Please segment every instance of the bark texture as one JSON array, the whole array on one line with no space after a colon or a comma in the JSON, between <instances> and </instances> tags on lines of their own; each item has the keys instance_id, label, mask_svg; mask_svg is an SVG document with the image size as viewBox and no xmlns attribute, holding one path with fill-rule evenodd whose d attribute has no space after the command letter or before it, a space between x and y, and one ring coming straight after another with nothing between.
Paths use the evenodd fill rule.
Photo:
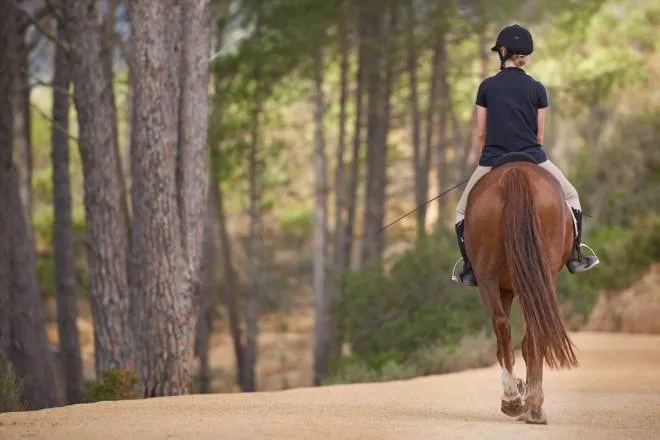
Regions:
<instances>
[{"instance_id":1,"label":"bark texture","mask_svg":"<svg viewBox=\"0 0 660 440\"><path fill-rule=\"evenodd\" d=\"M0 188L9 188L10 178L12 168L13 132L14 123L13 119L12 94L14 87L14 75L12 71L13 55L15 40L13 34L17 29L12 21L16 19L16 14L12 12L14 8L9 0L0 0L0 7L8 13L0 14L0 180ZM11 248L7 245L2 245L0 249L0 311L0 358L8 358L10 338L10 323L11 289ZM0 243L9 243L11 238L10 231L10 212L9 195L8 191L0 191Z\"/></svg>"},{"instance_id":2,"label":"bark texture","mask_svg":"<svg viewBox=\"0 0 660 440\"><path fill-rule=\"evenodd\" d=\"M103 59L103 30L96 0L65 0L65 17L70 26L71 69L74 86L74 100L78 117L79 133L79 148L83 166L84 182L84 198L87 232L95 345L95 363L97 376L115 367L132 368L132 338L129 319L129 295L127 277L128 232L126 225L126 202L122 193L122 178L119 174L113 91L111 74Z\"/></svg>"},{"instance_id":3,"label":"bark texture","mask_svg":"<svg viewBox=\"0 0 660 440\"><path fill-rule=\"evenodd\" d=\"M14 65L15 69L14 106L14 153L15 163L19 175L21 199L29 226L29 230L32 231L32 187L33 161L30 129L31 131L30 87L28 82L29 76L29 65L28 60L29 50L25 43L23 33L19 31L17 36L18 47L15 53L16 59Z\"/></svg>"},{"instance_id":4,"label":"bark texture","mask_svg":"<svg viewBox=\"0 0 660 440\"><path fill-rule=\"evenodd\" d=\"M200 272L199 295L199 307L196 331L195 353L199 360L199 393L209 393L211 389L212 374L209 361L210 338L213 328L214 311L216 291L215 271L217 260L217 236L215 224L215 196L214 192L209 192L207 211L204 226L204 240L202 246L203 251ZM210 181L209 185L214 185L216 181Z\"/></svg>"},{"instance_id":5,"label":"bark texture","mask_svg":"<svg viewBox=\"0 0 660 440\"><path fill-rule=\"evenodd\" d=\"M134 50L134 110L135 114L134 143L132 150L132 203L133 209L131 267L135 269L131 276L132 292L135 303L136 354L141 376L142 393L146 397L183 394L190 390L193 362L195 329L197 317L197 299L207 188L207 165L206 142L208 72L206 59L210 42L209 1L196 2L192 1L130 2L130 9ZM179 95L183 86L184 96Z\"/></svg>"},{"instance_id":6,"label":"bark texture","mask_svg":"<svg viewBox=\"0 0 660 440\"><path fill-rule=\"evenodd\" d=\"M23 384L22 400L27 409L37 409L46 408L57 404L54 367L45 330L45 324L36 272L36 255L32 238L21 199L19 175L12 162L13 148L12 136L14 125L12 99L16 84L16 71L14 66L20 42L16 26L19 21L18 12L11 1L0 0L0 8L3 12L0 18L0 184L3 189L0 193L0 214L2 230L1 234L3 251L0 255L0 264L2 275L3 318L0 324L0 348L8 352L8 356Z\"/></svg>"},{"instance_id":7,"label":"bark texture","mask_svg":"<svg viewBox=\"0 0 660 440\"><path fill-rule=\"evenodd\" d=\"M240 320L239 306L237 298L240 286L237 272L234 265L232 245L228 231L222 189L217 185L213 185L213 192L216 202L215 209L216 207L219 226L219 235L225 282L224 289L224 298L229 320L229 325L233 344L236 363L236 378L239 385L243 390L245 383L243 378L245 373L245 351Z\"/></svg>"},{"instance_id":8,"label":"bark texture","mask_svg":"<svg viewBox=\"0 0 660 440\"><path fill-rule=\"evenodd\" d=\"M59 44L55 46L55 62L53 80L53 101L52 116L53 120L51 138L52 150L54 222L53 233L55 283L59 340L59 356L61 361L66 399L69 404L83 402L82 363L80 349L78 328L76 322L77 313L76 304L76 291L74 271L72 213L72 202L69 169L68 121L69 109L69 96L67 92L70 85L69 56ZM67 42L66 22L62 20L58 24L57 37Z\"/></svg>"}]
</instances>

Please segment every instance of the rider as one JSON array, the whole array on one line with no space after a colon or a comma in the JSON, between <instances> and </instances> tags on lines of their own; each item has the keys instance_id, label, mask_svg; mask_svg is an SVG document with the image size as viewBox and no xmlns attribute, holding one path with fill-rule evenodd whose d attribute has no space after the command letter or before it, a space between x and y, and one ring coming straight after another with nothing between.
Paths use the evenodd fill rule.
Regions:
<instances>
[{"instance_id":1,"label":"rider","mask_svg":"<svg viewBox=\"0 0 660 440\"><path fill-rule=\"evenodd\" d=\"M456 207L456 233L464 264L462 273L454 280L466 285L477 286L476 279L466 253L463 235L465 211L469 193L479 179L489 172L498 158L509 152L520 152L527 153L542 167L548 171L559 181L567 202L573 212L577 230L572 250L566 265L571 273L587 271L593 268L599 262L595 256L583 256L580 249L582 228L582 213L577 191L564 175L547 157L542 147L544 132L544 118L548 105L547 93L542 83L529 76L521 67L527 63L529 55L533 52L533 39L531 33L525 28L515 24L501 30L491 51L498 52L501 61L500 72L483 80L479 86L476 98L476 129L474 134L483 148L478 166L470 178Z\"/></svg>"}]
</instances>

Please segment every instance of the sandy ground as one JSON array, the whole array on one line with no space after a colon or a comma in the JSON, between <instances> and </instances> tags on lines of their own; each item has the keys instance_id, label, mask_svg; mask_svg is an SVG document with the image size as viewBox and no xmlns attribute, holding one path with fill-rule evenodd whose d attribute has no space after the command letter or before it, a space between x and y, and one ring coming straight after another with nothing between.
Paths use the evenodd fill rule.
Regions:
<instances>
[{"instance_id":1,"label":"sandy ground","mask_svg":"<svg viewBox=\"0 0 660 440\"><path fill-rule=\"evenodd\" d=\"M561 440L660 439L660 336L581 333L574 335L581 366L575 370L558 372L545 369L545 409L549 417L549 426L531 426L508 418L499 412L501 388L498 367L389 383L349 385L249 394L216 394L80 405L28 413L0 414L0 440L27 439L138 439L142 440L193 439L284 439L362 439L528 439ZM520 376L525 365L518 359L515 369Z\"/></svg>"}]
</instances>

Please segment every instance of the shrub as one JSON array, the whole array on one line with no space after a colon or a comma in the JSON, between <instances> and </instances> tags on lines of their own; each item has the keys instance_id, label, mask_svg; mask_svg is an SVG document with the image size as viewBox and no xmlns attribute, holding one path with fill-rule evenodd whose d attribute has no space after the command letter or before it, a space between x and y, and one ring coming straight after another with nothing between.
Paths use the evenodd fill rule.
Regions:
<instances>
[{"instance_id":1,"label":"shrub","mask_svg":"<svg viewBox=\"0 0 660 440\"><path fill-rule=\"evenodd\" d=\"M25 409L21 399L22 389L22 381L17 375L12 365L8 360L0 358L0 412L22 411Z\"/></svg>"},{"instance_id":2,"label":"shrub","mask_svg":"<svg viewBox=\"0 0 660 440\"><path fill-rule=\"evenodd\" d=\"M100 380L89 381L85 383L85 393L88 402L92 402L135 399L139 398L136 387L138 383L138 375L134 371L120 368L116 368L107 371Z\"/></svg>"},{"instance_id":3,"label":"shrub","mask_svg":"<svg viewBox=\"0 0 660 440\"><path fill-rule=\"evenodd\" d=\"M485 332L481 332L477 334L465 336L454 346L445 345L438 343L421 348L411 354L405 362L387 361L379 368L373 368L354 357L352 362L344 364L338 373L327 378L323 381L324 385L348 383L380 382L398 380L404 380L420 376L457 372L469 369L490 366L496 362L496 340Z\"/></svg>"},{"instance_id":4,"label":"shrub","mask_svg":"<svg viewBox=\"0 0 660 440\"><path fill-rule=\"evenodd\" d=\"M353 356L370 368L379 369L389 361L403 363L413 351L432 344L457 344L464 335L475 333L490 327L490 320L481 302L478 290L465 288L452 282L449 278L452 267L458 253L452 236L444 231L431 237L396 259L387 274L382 263L375 262L359 271L346 276L345 292L335 310L335 316L342 339L350 344ZM343 368L346 361L340 361L339 368Z\"/></svg>"}]
</instances>

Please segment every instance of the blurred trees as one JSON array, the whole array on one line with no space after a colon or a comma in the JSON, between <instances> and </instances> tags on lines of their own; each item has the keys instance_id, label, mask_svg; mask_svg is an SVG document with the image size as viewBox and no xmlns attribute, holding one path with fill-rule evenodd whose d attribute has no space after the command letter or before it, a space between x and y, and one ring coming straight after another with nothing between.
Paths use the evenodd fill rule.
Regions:
<instances>
[{"instance_id":1,"label":"blurred trees","mask_svg":"<svg viewBox=\"0 0 660 440\"><path fill-rule=\"evenodd\" d=\"M659 200L657 142L660 111L656 73L660 71L658 7L650 0L564 2L529 0L427 2L415 0L359 1L278 0L127 2L113 0L11 1L2 4L17 24L3 21L0 71L2 177L6 191L0 199L0 235L7 244L0 253L0 356L9 357L26 384L26 397L36 399L36 390L46 390L34 405L53 405L49 360L48 348L38 296L37 273L44 292L56 292L60 360L67 403L83 400L76 294L92 301L96 377L103 377L117 367L138 371L140 396L179 394L191 391L195 355L200 359L200 391L211 391L210 340L215 315L227 321L234 348L237 383L242 391L258 390L259 320L265 313L315 305L313 382L318 384L343 365L342 343L371 367L380 368L387 360L401 361L428 343L457 344L464 334L480 332L481 306L449 282L450 267L458 256L452 235L455 192L427 206L427 200L469 174L480 150L470 136L476 85L500 65L488 50L501 26L517 21L533 28L537 49L527 70L548 87L551 104L546 150L573 178L590 215L585 227L614 265L615 252L605 251L605 237L654 242L655 225L638 238L626 234L633 225L653 225ZM581 314L589 308L570 296L581 289L599 289L613 281L601 271L562 279L563 298ZM49 124L50 159L42 154L43 115L28 111L34 83L50 88L53 103ZM50 84L43 80L30 53L43 46L51 52L39 58L52 72ZM386 223L415 207L418 212L383 231ZM67 105L72 95L76 114ZM612 169L612 160L627 164Z\"/></svg>"}]
</instances>

